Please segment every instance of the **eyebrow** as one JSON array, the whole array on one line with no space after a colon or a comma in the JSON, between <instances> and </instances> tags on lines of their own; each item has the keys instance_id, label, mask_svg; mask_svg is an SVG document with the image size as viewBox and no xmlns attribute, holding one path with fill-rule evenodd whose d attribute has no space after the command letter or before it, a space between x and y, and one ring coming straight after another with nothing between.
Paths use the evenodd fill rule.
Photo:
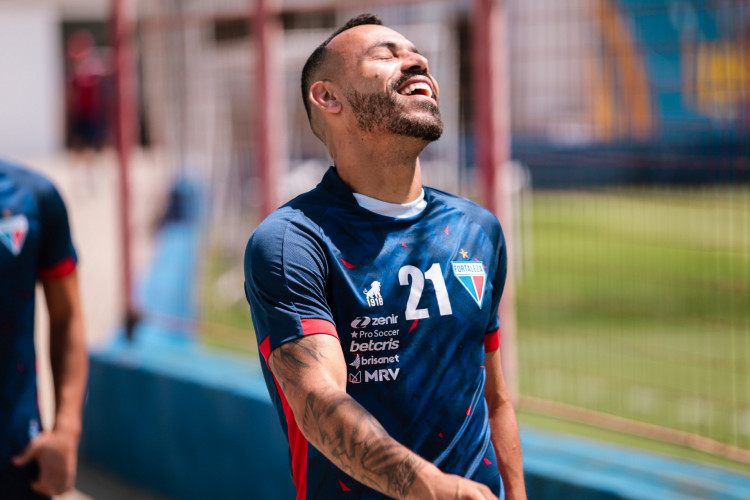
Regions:
<instances>
[{"instance_id":1,"label":"eyebrow","mask_svg":"<svg viewBox=\"0 0 750 500\"><path fill-rule=\"evenodd\" d=\"M400 46L405 46L405 48L411 52L418 54L420 53L418 49L412 44L402 44L391 41L380 41L368 48L367 54L376 49L385 47L393 51L397 50Z\"/></svg>"}]
</instances>

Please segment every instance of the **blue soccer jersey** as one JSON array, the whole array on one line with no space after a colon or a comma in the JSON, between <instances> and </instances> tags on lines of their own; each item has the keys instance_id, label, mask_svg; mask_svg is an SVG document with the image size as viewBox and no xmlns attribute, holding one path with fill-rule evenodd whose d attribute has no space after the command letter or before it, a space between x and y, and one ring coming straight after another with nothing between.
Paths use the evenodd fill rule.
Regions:
<instances>
[{"instance_id":1,"label":"blue soccer jersey","mask_svg":"<svg viewBox=\"0 0 750 500\"><path fill-rule=\"evenodd\" d=\"M76 255L71 240L68 219L64 204L54 186L42 176L0 160L0 284L0 398L0 466L8 462L11 457L22 451L33 436L41 430L37 398L36 367L34 341L34 315L35 287L37 280L55 280L70 274L76 267Z\"/></svg>"},{"instance_id":2,"label":"blue soccer jersey","mask_svg":"<svg viewBox=\"0 0 750 500\"><path fill-rule=\"evenodd\" d=\"M484 367L485 351L499 348L498 307L506 276L506 249L500 224L493 214L466 199L425 187L426 208L417 216L400 220L363 210L332 167L317 187L275 211L256 230L248 243L245 259L245 286L253 317L259 349L266 362L271 351L282 344L310 334L329 334L339 339L348 369L347 392L379 421L393 438L445 471L483 482L500 496L502 485L490 436L487 406L484 397L485 373ZM381 499L386 497L349 477L306 441L268 367L262 362L266 384L290 444L290 461L298 499L366 498Z\"/></svg>"}]
</instances>

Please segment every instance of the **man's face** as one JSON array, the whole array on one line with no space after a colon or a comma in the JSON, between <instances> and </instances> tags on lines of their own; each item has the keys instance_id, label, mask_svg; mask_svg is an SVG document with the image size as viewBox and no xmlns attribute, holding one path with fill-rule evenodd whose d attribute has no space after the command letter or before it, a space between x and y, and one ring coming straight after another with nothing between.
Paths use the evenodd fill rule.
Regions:
<instances>
[{"instance_id":1,"label":"man's face","mask_svg":"<svg viewBox=\"0 0 750 500\"><path fill-rule=\"evenodd\" d=\"M331 41L329 48L336 51L347 69L342 72L345 96L359 129L367 132L396 134L431 141L438 139L442 133L443 127L438 106L438 85L428 72L427 60L419 54L413 44L398 33L382 26L364 25L348 30Z\"/></svg>"}]
</instances>

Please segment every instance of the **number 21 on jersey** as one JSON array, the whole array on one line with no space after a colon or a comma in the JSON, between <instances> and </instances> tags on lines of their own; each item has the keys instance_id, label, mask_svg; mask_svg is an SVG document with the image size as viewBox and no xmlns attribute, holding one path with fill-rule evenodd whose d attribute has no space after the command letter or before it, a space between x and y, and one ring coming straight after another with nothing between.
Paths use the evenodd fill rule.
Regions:
<instances>
[{"instance_id":1,"label":"number 21 on jersey","mask_svg":"<svg viewBox=\"0 0 750 500\"><path fill-rule=\"evenodd\" d=\"M429 318L429 311L425 308L417 308L423 292L424 288L425 279L430 280L433 284L438 304L439 311L441 316L452 315L452 310L448 294L441 267L438 263L434 263L424 274L419 268L410 265L404 266L398 271L399 283L403 286L411 285L410 291L405 313L405 320L412 320Z\"/></svg>"}]
</instances>

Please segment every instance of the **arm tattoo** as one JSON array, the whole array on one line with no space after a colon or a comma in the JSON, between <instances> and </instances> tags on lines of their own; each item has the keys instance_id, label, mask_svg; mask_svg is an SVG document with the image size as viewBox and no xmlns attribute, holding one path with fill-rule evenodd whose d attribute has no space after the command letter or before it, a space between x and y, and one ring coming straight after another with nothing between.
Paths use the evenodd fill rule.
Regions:
<instances>
[{"instance_id":1,"label":"arm tattoo","mask_svg":"<svg viewBox=\"0 0 750 500\"><path fill-rule=\"evenodd\" d=\"M403 498L411 487L419 471L426 463L391 437L377 420L350 396L341 390L333 387L326 387L306 394L301 415L296 415L296 419L308 440L342 470L364 484L396 498ZM284 392L298 384L301 377L314 376L329 360L324 349L318 345L312 336L285 343L274 350L269 359L269 366Z\"/></svg>"},{"instance_id":2,"label":"arm tattoo","mask_svg":"<svg viewBox=\"0 0 750 500\"><path fill-rule=\"evenodd\" d=\"M386 485L385 493L397 498L404 497L414 482L417 473L423 464L415 455L390 437L379 422L351 397L333 389L317 393L310 393L306 398L302 427L306 436L340 468L364 484L380 490ZM335 417L336 413L346 415L347 420L357 422L347 425Z\"/></svg>"},{"instance_id":3,"label":"arm tattoo","mask_svg":"<svg viewBox=\"0 0 750 500\"><path fill-rule=\"evenodd\" d=\"M315 349L315 344L311 342L307 342L303 338L297 341L288 342L278 347L269 358L269 367L277 378L281 386L283 391L285 391L289 383L294 383L294 378L302 369L309 369L313 367L312 365L321 363L327 357L322 353Z\"/></svg>"}]
</instances>

